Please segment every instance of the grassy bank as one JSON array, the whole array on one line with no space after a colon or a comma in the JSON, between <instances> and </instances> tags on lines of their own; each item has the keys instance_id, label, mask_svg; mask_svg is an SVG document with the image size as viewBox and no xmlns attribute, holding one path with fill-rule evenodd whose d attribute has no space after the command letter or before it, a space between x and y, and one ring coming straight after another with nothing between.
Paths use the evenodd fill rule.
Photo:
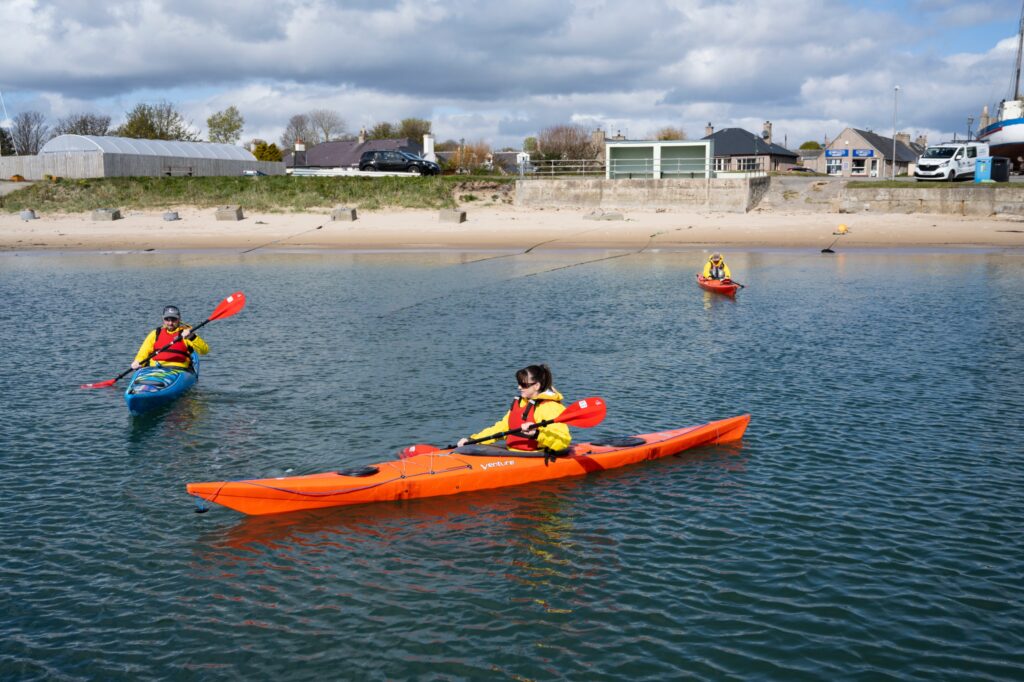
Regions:
<instances>
[{"instance_id":1,"label":"grassy bank","mask_svg":"<svg viewBox=\"0 0 1024 682\"><path fill-rule=\"evenodd\" d=\"M468 180L460 176L351 178L270 176L250 177L216 177L113 178L76 180L41 181L0 198L0 209L10 212L31 208L39 211L73 213L89 211L100 208L143 209L173 209L187 206L212 207L223 205L239 205L248 210L268 212L282 212L328 209L340 205L369 210L391 207L436 209L453 207L468 197L504 195L514 186L514 179L496 178Z\"/></svg>"}]
</instances>

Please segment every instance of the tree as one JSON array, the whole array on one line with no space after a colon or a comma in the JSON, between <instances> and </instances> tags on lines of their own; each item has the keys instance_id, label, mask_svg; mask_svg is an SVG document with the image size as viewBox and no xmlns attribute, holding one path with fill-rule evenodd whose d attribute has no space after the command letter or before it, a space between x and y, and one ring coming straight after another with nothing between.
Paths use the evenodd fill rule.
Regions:
<instances>
[{"instance_id":1,"label":"tree","mask_svg":"<svg viewBox=\"0 0 1024 682\"><path fill-rule=\"evenodd\" d=\"M817 142L812 140L804 142L800 145L799 149L806 150L819 150L823 147Z\"/></svg>"},{"instance_id":2,"label":"tree","mask_svg":"<svg viewBox=\"0 0 1024 682\"><path fill-rule=\"evenodd\" d=\"M283 155L280 149L273 143L268 144L262 140L255 141L255 146L252 152L256 159L262 161L283 161Z\"/></svg>"},{"instance_id":3,"label":"tree","mask_svg":"<svg viewBox=\"0 0 1024 682\"><path fill-rule=\"evenodd\" d=\"M378 122L367 134L367 139L393 139L397 137L397 131L394 125L388 122Z\"/></svg>"},{"instance_id":4,"label":"tree","mask_svg":"<svg viewBox=\"0 0 1024 682\"><path fill-rule=\"evenodd\" d=\"M459 149L459 142L453 139L449 139L442 142L435 144L435 151L455 151Z\"/></svg>"},{"instance_id":5,"label":"tree","mask_svg":"<svg viewBox=\"0 0 1024 682\"><path fill-rule=\"evenodd\" d=\"M531 136L525 138L523 142L523 151L530 153L536 153L538 150L536 137Z\"/></svg>"},{"instance_id":6,"label":"tree","mask_svg":"<svg viewBox=\"0 0 1024 682\"><path fill-rule=\"evenodd\" d=\"M10 156L15 155L15 150L12 138L9 132L0 126L0 156Z\"/></svg>"},{"instance_id":7,"label":"tree","mask_svg":"<svg viewBox=\"0 0 1024 682\"><path fill-rule=\"evenodd\" d=\"M478 141L476 142L468 142L457 147L449 158L447 165L449 168L458 171L473 171L487 166L487 162L491 157L491 148L485 141Z\"/></svg>"},{"instance_id":8,"label":"tree","mask_svg":"<svg viewBox=\"0 0 1024 682\"><path fill-rule=\"evenodd\" d=\"M120 136L141 139L196 141L200 138L198 134L170 102L162 101L153 104L140 103L126 115L126 122L115 131Z\"/></svg>"},{"instance_id":9,"label":"tree","mask_svg":"<svg viewBox=\"0 0 1024 682\"><path fill-rule=\"evenodd\" d=\"M431 133L431 122L424 119L414 118L405 118L399 124L397 133L397 137L402 138L407 138L414 141L422 141L425 135Z\"/></svg>"},{"instance_id":10,"label":"tree","mask_svg":"<svg viewBox=\"0 0 1024 682\"><path fill-rule=\"evenodd\" d=\"M680 128L670 126L666 126L658 130L654 133L654 139L662 141L679 140L685 140L687 139L685 131Z\"/></svg>"},{"instance_id":11,"label":"tree","mask_svg":"<svg viewBox=\"0 0 1024 682\"><path fill-rule=\"evenodd\" d=\"M280 140L282 150L293 150L297 140L301 140L306 144L310 146L317 144L321 141L318 131L312 126L307 114L296 114L291 117Z\"/></svg>"},{"instance_id":12,"label":"tree","mask_svg":"<svg viewBox=\"0 0 1024 682\"><path fill-rule=\"evenodd\" d=\"M232 105L222 111L213 114L206 120L209 131L209 141L217 143L236 144L240 138L244 125L244 119L236 107Z\"/></svg>"},{"instance_id":13,"label":"tree","mask_svg":"<svg viewBox=\"0 0 1024 682\"><path fill-rule=\"evenodd\" d=\"M54 129L54 135L71 134L102 136L107 135L110 130L111 116L86 113L78 113L69 115L60 119Z\"/></svg>"},{"instance_id":14,"label":"tree","mask_svg":"<svg viewBox=\"0 0 1024 682\"><path fill-rule=\"evenodd\" d=\"M570 159L574 160L591 159L596 157L596 152L589 131L581 125L557 125L542 130L538 135L537 140L538 148L544 159L552 160L557 159Z\"/></svg>"},{"instance_id":15,"label":"tree","mask_svg":"<svg viewBox=\"0 0 1024 682\"><path fill-rule=\"evenodd\" d=\"M343 135L345 131L345 122L339 114L333 110L323 109L315 109L306 114L310 127L316 131L318 135L318 143L327 141L340 139Z\"/></svg>"},{"instance_id":16,"label":"tree","mask_svg":"<svg viewBox=\"0 0 1024 682\"><path fill-rule=\"evenodd\" d=\"M50 137L49 127L45 122L45 118L43 114L37 111L26 111L18 114L14 119L10 132L15 150L19 155L33 155L38 154L40 149Z\"/></svg>"}]
</instances>

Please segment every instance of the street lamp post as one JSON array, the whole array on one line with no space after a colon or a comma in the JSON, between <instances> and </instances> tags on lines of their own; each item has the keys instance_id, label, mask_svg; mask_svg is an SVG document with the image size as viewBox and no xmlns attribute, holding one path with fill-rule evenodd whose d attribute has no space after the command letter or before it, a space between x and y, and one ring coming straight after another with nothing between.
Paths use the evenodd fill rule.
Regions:
<instances>
[{"instance_id":1,"label":"street lamp post","mask_svg":"<svg viewBox=\"0 0 1024 682\"><path fill-rule=\"evenodd\" d=\"M967 119L967 141L969 142L971 139L971 128L974 121L973 117L969 116Z\"/></svg>"},{"instance_id":2,"label":"street lamp post","mask_svg":"<svg viewBox=\"0 0 1024 682\"><path fill-rule=\"evenodd\" d=\"M897 112L898 93L900 89L899 85L894 86L893 128L893 132L892 157L891 161L892 165L892 172L891 179L895 181L896 173L896 134Z\"/></svg>"}]
</instances>

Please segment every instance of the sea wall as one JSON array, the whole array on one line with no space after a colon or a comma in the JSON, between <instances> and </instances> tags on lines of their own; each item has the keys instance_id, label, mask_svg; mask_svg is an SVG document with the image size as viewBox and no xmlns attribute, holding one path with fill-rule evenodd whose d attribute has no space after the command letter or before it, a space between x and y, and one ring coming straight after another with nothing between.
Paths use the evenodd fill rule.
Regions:
<instances>
[{"instance_id":1,"label":"sea wall","mask_svg":"<svg viewBox=\"0 0 1024 682\"><path fill-rule=\"evenodd\" d=\"M849 183L841 194L833 200L833 211L844 213L876 212L881 213L925 213L970 216L986 216L1004 214L1024 215L1024 185L1002 185L974 184L936 188L859 188L856 183Z\"/></svg>"},{"instance_id":2,"label":"sea wall","mask_svg":"<svg viewBox=\"0 0 1024 682\"><path fill-rule=\"evenodd\" d=\"M681 179L662 179L546 178L530 178L517 181L515 200L517 206L534 208L553 207L619 209L637 208L654 209L662 208L669 209L685 206L723 212L746 212L755 206L769 187L770 178L765 177L749 178Z\"/></svg>"}]
</instances>

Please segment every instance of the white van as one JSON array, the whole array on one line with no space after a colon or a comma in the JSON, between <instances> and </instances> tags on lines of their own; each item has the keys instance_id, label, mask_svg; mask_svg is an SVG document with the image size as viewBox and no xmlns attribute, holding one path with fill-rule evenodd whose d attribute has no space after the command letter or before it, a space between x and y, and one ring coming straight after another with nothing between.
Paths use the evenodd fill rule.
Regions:
<instances>
[{"instance_id":1,"label":"white van","mask_svg":"<svg viewBox=\"0 0 1024 682\"><path fill-rule=\"evenodd\" d=\"M919 158L913 176L919 180L926 180L953 181L966 178L973 177L978 157L989 157L989 149L988 144L980 142L951 142L928 147L923 155Z\"/></svg>"}]
</instances>

